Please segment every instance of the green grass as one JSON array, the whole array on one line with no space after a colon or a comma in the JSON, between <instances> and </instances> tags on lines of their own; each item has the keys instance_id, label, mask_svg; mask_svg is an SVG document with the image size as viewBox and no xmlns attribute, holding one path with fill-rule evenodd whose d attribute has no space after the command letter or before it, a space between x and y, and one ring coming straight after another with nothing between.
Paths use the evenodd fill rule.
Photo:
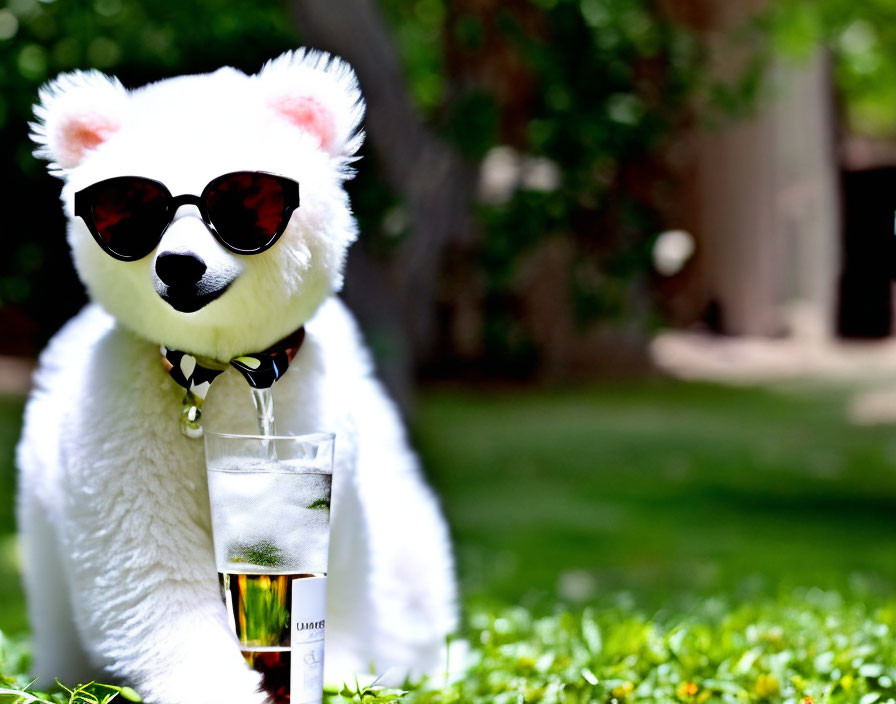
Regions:
<instances>
[{"instance_id":1,"label":"green grass","mask_svg":"<svg viewBox=\"0 0 896 704\"><path fill-rule=\"evenodd\" d=\"M14 450L20 430L23 403L21 399L0 397L0 630L9 633L18 633L27 629L27 618L25 614L24 597L20 586L18 557L15 539L14 487L15 483Z\"/></svg>"},{"instance_id":2,"label":"green grass","mask_svg":"<svg viewBox=\"0 0 896 704\"><path fill-rule=\"evenodd\" d=\"M687 597L718 593L777 593L783 585L845 589L857 580L887 592L896 581L896 432L888 427L856 427L845 422L845 393L817 389L794 394L658 381L644 384L547 392L490 393L445 390L424 395L415 437L453 529L464 588L469 598L501 603L551 603L565 594L593 601L621 589L630 590L639 604L651 609Z\"/></svg>"},{"instance_id":3,"label":"green grass","mask_svg":"<svg viewBox=\"0 0 896 704\"><path fill-rule=\"evenodd\" d=\"M452 527L464 599L464 633L473 651L473 665L465 677L440 689L415 688L404 700L424 704L518 704L522 702L798 702L806 696L818 702L870 704L896 701L896 540L896 431L888 427L856 427L845 422L846 391L808 388L788 393L666 381L549 391L427 390L421 397L413 435ZM24 628L24 611L10 556L12 528L10 460L21 403L0 401L0 547L0 613L0 629L12 634ZM21 672L22 644L15 640L0 644L0 671ZM394 692L363 690L346 698L362 701L394 700Z\"/></svg>"}]
</instances>

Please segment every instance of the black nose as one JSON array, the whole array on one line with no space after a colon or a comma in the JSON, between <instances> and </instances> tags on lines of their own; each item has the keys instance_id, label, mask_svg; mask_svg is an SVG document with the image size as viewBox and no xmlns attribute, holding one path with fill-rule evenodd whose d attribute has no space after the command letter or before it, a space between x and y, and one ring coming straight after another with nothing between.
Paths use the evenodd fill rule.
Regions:
<instances>
[{"instance_id":1,"label":"black nose","mask_svg":"<svg viewBox=\"0 0 896 704\"><path fill-rule=\"evenodd\" d=\"M170 252L160 254L156 260L155 266L158 277L166 284L173 287L188 286L194 284L200 280L207 268L205 262L195 254L187 253L177 253Z\"/></svg>"}]
</instances>

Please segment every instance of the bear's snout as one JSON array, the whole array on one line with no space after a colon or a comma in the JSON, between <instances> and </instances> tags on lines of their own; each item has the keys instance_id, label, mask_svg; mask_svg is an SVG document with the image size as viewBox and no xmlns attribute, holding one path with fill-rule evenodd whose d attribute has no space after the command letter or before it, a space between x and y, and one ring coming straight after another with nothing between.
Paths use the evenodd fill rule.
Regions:
<instances>
[{"instance_id":1,"label":"bear's snout","mask_svg":"<svg viewBox=\"0 0 896 704\"><path fill-rule=\"evenodd\" d=\"M197 283L203 276L207 267L202 258L192 253L183 253L167 252L159 255L156 260L155 266L158 277L167 285L171 287L186 287Z\"/></svg>"},{"instance_id":2,"label":"bear's snout","mask_svg":"<svg viewBox=\"0 0 896 704\"><path fill-rule=\"evenodd\" d=\"M238 266L229 266L219 261L212 261L210 271L205 259L195 252L166 250L161 252L155 259L155 289L159 296L174 309L183 313L191 313L197 311L218 298L226 291L240 273Z\"/></svg>"}]
</instances>

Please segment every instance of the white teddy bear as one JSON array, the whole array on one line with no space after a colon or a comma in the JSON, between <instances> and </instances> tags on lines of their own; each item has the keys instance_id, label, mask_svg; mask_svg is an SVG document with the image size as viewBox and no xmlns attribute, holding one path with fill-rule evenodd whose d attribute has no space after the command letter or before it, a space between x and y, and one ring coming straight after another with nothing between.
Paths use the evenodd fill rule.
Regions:
<instances>
[{"instance_id":1,"label":"white teddy bear","mask_svg":"<svg viewBox=\"0 0 896 704\"><path fill-rule=\"evenodd\" d=\"M215 704L263 702L258 675L246 666L225 620L212 549L203 443L180 432L183 392L163 367L160 346L223 362L267 348L305 326L304 343L273 389L278 429L292 432L333 431L336 435L328 593L326 676L331 683L356 672L388 672L391 680L435 671L456 618L455 585L448 533L436 501L424 483L395 408L375 379L355 322L337 297L346 253L357 232L343 185L364 135L358 129L364 107L353 72L345 63L326 54L299 50L270 61L256 76L225 68L211 74L179 77L128 91L116 80L94 71L64 74L42 89L33 136L53 172L64 179L62 198L74 262L93 302L61 330L42 354L19 448L19 520L37 673L42 684L110 676L133 686L152 704ZM254 433L256 418L245 379L231 367L210 386L192 388L198 398L207 393L202 421L211 430Z\"/></svg>"}]
</instances>

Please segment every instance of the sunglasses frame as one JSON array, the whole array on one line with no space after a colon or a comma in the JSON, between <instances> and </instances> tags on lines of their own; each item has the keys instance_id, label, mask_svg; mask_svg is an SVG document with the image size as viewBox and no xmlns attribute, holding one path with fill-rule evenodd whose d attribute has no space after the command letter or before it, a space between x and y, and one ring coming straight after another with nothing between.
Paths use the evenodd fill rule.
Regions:
<instances>
[{"instance_id":1,"label":"sunglasses frame","mask_svg":"<svg viewBox=\"0 0 896 704\"><path fill-rule=\"evenodd\" d=\"M292 214L300 206L299 185L294 179L263 171L236 171L223 174L212 179L203 189L200 195L184 194L173 196L168 188L157 180L141 176L117 176L97 182L75 193L74 200L74 214L85 222L91 234L105 253L120 261L137 261L147 256L157 247L181 206L191 204L198 208L203 222L218 242L227 249L237 254L249 255L262 253L274 245L285 230ZM208 214L207 205L208 198L214 185L223 179L243 174L264 175L277 180L283 189L284 205L277 231L263 245L252 249L241 249L230 244L221 236ZM111 182L133 179L151 183L162 190L167 196L165 215L167 220L152 248L140 256L123 254L112 249L99 232L95 223L94 210L90 197L93 191Z\"/></svg>"}]
</instances>

